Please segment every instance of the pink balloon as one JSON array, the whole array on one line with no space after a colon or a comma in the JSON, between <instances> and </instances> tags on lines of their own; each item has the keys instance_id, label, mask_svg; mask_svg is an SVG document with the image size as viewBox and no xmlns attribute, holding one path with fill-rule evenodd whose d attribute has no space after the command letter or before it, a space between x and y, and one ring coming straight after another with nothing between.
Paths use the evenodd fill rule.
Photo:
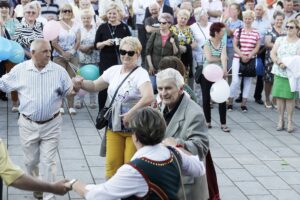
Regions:
<instances>
[{"instance_id":1,"label":"pink balloon","mask_svg":"<svg viewBox=\"0 0 300 200\"><path fill-rule=\"evenodd\" d=\"M223 71L223 69L219 66L215 64L210 64L205 67L204 66L203 73L204 77L208 80L212 82L217 82L217 81L222 79L224 74Z\"/></svg>"},{"instance_id":2,"label":"pink balloon","mask_svg":"<svg viewBox=\"0 0 300 200\"><path fill-rule=\"evenodd\" d=\"M59 22L57 21L52 20L47 22L43 29L43 33L44 39L50 41L55 39L59 34L61 26Z\"/></svg>"},{"instance_id":3,"label":"pink balloon","mask_svg":"<svg viewBox=\"0 0 300 200\"><path fill-rule=\"evenodd\" d=\"M84 97L87 93L88 92L82 89L80 89L77 94L77 96L82 97Z\"/></svg>"}]
</instances>

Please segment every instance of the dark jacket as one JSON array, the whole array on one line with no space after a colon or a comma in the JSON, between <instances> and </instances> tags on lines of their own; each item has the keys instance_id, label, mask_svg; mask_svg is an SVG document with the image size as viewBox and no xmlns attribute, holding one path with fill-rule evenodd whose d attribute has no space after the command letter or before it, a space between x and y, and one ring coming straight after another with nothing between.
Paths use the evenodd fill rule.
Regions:
<instances>
[{"instance_id":1,"label":"dark jacket","mask_svg":"<svg viewBox=\"0 0 300 200\"><path fill-rule=\"evenodd\" d=\"M156 70L158 69L158 65L161 59L166 56L172 56L176 56L180 58L179 46L179 42L176 36L172 33L171 32L171 37L168 38L164 47L162 47L162 40L161 35L159 32L156 32L152 33L147 43L146 48L146 56L149 55L151 56L153 66ZM173 53L173 47L171 43L170 44L170 39L172 36L175 40L175 43L178 49L178 53L175 55ZM147 64L148 67L148 62L146 62Z\"/></svg>"}]
</instances>

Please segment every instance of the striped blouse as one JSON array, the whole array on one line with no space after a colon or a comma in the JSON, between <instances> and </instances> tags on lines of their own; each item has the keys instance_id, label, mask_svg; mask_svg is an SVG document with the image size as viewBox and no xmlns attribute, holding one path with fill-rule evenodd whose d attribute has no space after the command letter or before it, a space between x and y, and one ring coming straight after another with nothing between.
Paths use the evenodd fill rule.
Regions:
<instances>
[{"instance_id":1,"label":"striped blouse","mask_svg":"<svg viewBox=\"0 0 300 200\"><path fill-rule=\"evenodd\" d=\"M236 29L234 33L234 39L236 40L240 40L240 49L242 54L248 56L251 52L256 46L257 43L260 39L259 33L256 29L252 29L250 32L246 32L243 27L240 37L239 35L239 29ZM236 52L234 55L235 58L240 58L240 57Z\"/></svg>"},{"instance_id":2,"label":"striped blouse","mask_svg":"<svg viewBox=\"0 0 300 200\"><path fill-rule=\"evenodd\" d=\"M32 60L28 60L19 64L14 67L11 71L0 78L0 89L7 92L16 90L18 92L20 103L19 109L20 113L30 117L30 119L34 121L44 121L50 119L54 114L58 112L62 102L63 97L67 95L72 88L72 82L66 70L62 67L50 61L41 71L38 71L34 64Z\"/></svg>"},{"instance_id":3,"label":"striped blouse","mask_svg":"<svg viewBox=\"0 0 300 200\"><path fill-rule=\"evenodd\" d=\"M22 20L21 24L16 29L15 33L13 37L13 40L19 43L23 48L27 49L31 48L30 47L31 42L38 38L43 38L43 24L40 22L38 22L36 21L33 27L29 27L31 26L24 20Z\"/></svg>"}]
</instances>

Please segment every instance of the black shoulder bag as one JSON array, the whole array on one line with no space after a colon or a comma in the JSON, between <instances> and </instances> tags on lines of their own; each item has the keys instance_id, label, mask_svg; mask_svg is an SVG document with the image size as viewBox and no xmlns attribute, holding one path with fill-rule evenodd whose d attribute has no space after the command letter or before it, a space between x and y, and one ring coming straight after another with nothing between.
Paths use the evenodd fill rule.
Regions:
<instances>
[{"instance_id":1,"label":"black shoulder bag","mask_svg":"<svg viewBox=\"0 0 300 200\"><path fill-rule=\"evenodd\" d=\"M242 61L241 57L240 59L240 63L239 72L240 76L245 77L255 77L256 75L256 58L252 58L247 62L246 63ZM238 44L237 44L240 49L241 47L240 40L241 36L242 28L239 29L238 40Z\"/></svg>"},{"instance_id":2,"label":"black shoulder bag","mask_svg":"<svg viewBox=\"0 0 300 200\"><path fill-rule=\"evenodd\" d=\"M95 125L97 129L101 129L107 126L108 124L108 120L110 119L112 110L112 106L116 96L118 92L118 91L125 81L138 67L136 67L127 75L119 85L115 92L113 97L108 107L105 106L98 114L96 120L96 125Z\"/></svg>"}]
</instances>

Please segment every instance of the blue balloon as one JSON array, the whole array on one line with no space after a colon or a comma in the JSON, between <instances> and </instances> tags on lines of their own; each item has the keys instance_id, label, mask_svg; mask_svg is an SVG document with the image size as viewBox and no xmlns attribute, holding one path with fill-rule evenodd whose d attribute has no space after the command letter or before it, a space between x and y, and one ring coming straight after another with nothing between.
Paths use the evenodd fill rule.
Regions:
<instances>
[{"instance_id":1,"label":"blue balloon","mask_svg":"<svg viewBox=\"0 0 300 200\"><path fill-rule=\"evenodd\" d=\"M15 63L17 64L23 62L25 57L25 53L24 50L20 44L14 41L11 41L12 46L11 55L9 58L9 61L13 62L11 63Z\"/></svg>"},{"instance_id":2,"label":"blue balloon","mask_svg":"<svg viewBox=\"0 0 300 200\"><path fill-rule=\"evenodd\" d=\"M10 40L6 39L7 38L0 37L0 60L7 60L11 55L12 46Z\"/></svg>"},{"instance_id":3,"label":"blue balloon","mask_svg":"<svg viewBox=\"0 0 300 200\"><path fill-rule=\"evenodd\" d=\"M99 68L95 65L87 64L89 65L85 65L79 69L79 73L81 77L82 76L85 80L95 80L100 76L99 72Z\"/></svg>"}]
</instances>

